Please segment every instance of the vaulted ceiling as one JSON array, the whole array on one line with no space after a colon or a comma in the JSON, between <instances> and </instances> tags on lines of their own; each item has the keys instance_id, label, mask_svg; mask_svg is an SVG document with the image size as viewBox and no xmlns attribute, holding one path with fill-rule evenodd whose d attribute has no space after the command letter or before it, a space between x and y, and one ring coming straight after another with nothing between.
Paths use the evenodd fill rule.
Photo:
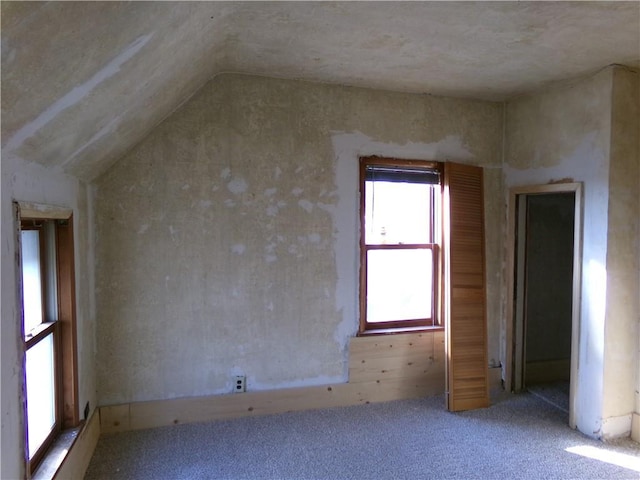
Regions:
<instances>
[{"instance_id":1,"label":"vaulted ceiling","mask_svg":"<svg viewBox=\"0 0 640 480\"><path fill-rule=\"evenodd\" d=\"M501 101L560 80L581 77L615 62L637 68L640 64L640 2L193 2L1 2L2 156L37 162L91 182L216 74L236 72L411 92L458 96Z\"/></svg>"}]
</instances>

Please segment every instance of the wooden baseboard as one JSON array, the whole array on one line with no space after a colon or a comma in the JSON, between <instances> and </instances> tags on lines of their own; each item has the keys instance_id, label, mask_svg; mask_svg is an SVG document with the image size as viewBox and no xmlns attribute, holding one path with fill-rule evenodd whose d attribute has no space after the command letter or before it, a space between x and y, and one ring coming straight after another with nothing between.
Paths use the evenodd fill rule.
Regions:
<instances>
[{"instance_id":1,"label":"wooden baseboard","mask_svg":"<svg viewBox=\"0 0 640 480\"><path fill-rule=\"evenodd\" d=\"M83 479L98 442L101 433L99 413L96 409L79 433L62 463L53 478L56 480L70 480Z\"/></svg>"},{"instance_id":2,"label":"wooden baseboard","mask_svg":"<svg viewBox=\"0 0 640 480\"><path fill-rule=\"evenodd\" d=\"M351 340L349 348L349 379L347 383L210 396L140 402L100 407L100 428L102 433L112 433L166 426L184 423L203 422L250 416L382 402L443 394L445 390L445 372L444 331L436 331L384 336L356 337ZM501 386L501 368L494 368L489 371L490 387Z\"/></svg>"},{"instance_id":3,"label":"wooden baseboard","mask_svg":"<svg viewBox=\"0 0 640 480\"><path fill-rule=\"evenodd\" d=\"M100 407L100 426L102 434L159 427L184 423L201 422L241 417L380 402L442 394L445 388L444 365L444 332L422 332L418 333L373 337L359 337L351 340L348 383L241 393L224 395L129 403L122 405Z\"/></svg>"},{"instance_id":4,"label":"wooden baseboard","mask_svg":"<svg viewBox=\"0 0 640 480\"><path fill-rule=\"evenodd\" d=\"M295 411L354 405L411 398L442 393L444 386L444 378L438 379L429 378L422 380L394 379L353 384L349 383L222 395L142 402L121 405L100 407L101 433L110 433L159 427L178 424L229 419L248 416L283 413Z\"/></svg>"}]
</instances>

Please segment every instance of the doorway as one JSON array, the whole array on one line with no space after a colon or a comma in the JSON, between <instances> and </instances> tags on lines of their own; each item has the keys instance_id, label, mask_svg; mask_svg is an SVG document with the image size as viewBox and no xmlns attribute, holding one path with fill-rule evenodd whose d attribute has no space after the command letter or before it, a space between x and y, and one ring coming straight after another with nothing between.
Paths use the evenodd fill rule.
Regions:
<instances>
[{"instance_id":1,"label":"doorway","mask_svg":"<svg viewBox=\"0 0 640 480\"><path fill-rule=\"evenodd\" d=\"M509 248L510 254L509 282L508 329L507 384L510 391L517 392L528 390L567 412L570 426L575 427L574 401L577 389L577 356L578 352L581 224L581 184L570 183L516 188L511 191L509 208L510 222Z\"/></svg>"}]
</instances>

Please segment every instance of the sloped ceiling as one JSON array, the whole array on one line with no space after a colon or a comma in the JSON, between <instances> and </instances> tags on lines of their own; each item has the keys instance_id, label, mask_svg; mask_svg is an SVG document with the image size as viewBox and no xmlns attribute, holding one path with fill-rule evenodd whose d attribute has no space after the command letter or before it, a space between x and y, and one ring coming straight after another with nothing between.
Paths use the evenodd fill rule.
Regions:
<instances>
[{"instance_id":1,"label":"sloped ceiling","mask_svg":"<svg viewBox=\"0 0 640 480\"><path fill-rule=\"evenodd\" d=\"M499 101L542 87L548 83L591 73L614 62L638 68L640 60L640 2L196 2L1 2L2 51L2 154L40 163L91 182L213 76L231 71L393 90L468 97Z\"/></svg>"}]
</instances>

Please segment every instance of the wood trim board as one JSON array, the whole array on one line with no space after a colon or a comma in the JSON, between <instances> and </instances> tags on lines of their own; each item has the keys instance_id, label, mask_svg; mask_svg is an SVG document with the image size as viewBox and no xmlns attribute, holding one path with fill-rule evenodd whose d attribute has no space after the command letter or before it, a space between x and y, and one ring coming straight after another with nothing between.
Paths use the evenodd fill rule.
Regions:
<instances>
[{"instance_id":1,"label":"wood trim board","mask_svg":"<svg viewBox=\"0 0 640 480\"><path fill-rule=\"evenodd\" d=\"M352 338L350 344L349 379L346 383L200 397L180 398L100 407L100 423L103 434L186 423L228 419L241 417L380 402L442 394L444 390L444 333L440 331Z\"/></svg>"},{"instance_id":2,"label":"wood trim board","mask_svg":"<svg viewBox=\"0 0 640 480\"><path fill-rule=\"evenodd\" d=\"M99 411L96 409L87 422L81 430L62 463L60 467L53 478L56 480L70 480L83 478L86 472L98 442L101 432L100 418Z\"/></svg>"},{"instance_id":3,"label":"wood trim board","mask_svg":"<svg viewBox=\"0 0 640 480\"><path fill-rule=\"evenodd\" d=\"M105 434L174 425L184 423L215 421L251 416L382 402L443 394L445 388L444 365L444 332L440 330L432 332L422 332L352 338L349 347L349 382L336 384L198 397L182 398L104 406L100 408L100 431ZM501 385L500 369L493 369L498 373L492 377L496 387Z\"/></svg>"}]
</instances>

